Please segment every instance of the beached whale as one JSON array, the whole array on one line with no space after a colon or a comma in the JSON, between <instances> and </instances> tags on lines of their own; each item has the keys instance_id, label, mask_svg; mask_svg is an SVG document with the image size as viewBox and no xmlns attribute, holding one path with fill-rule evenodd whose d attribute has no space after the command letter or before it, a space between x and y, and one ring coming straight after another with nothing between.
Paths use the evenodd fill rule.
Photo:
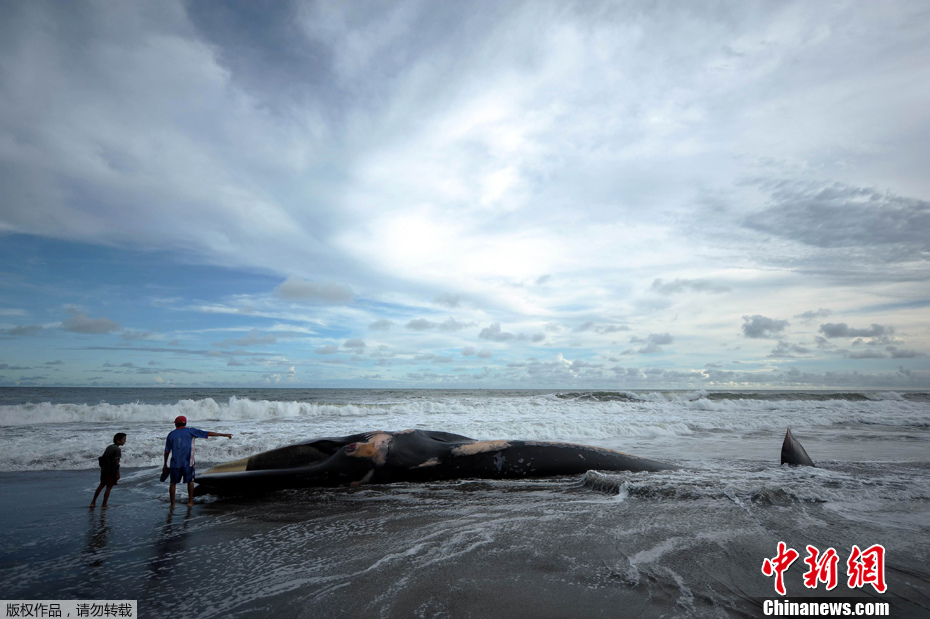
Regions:
<instances>
[{"instance_id":1,"label":"beached whale","mask_svg":"<svg viewBox=\"0 0 930 619\"><path fill-rule=\"evenodd\" d=\"M505 479L579 474L591 470L628 471L657 471L675 468L673 465L603 448L557 442L501 440L483 441L445 432L418 430L408 430L399 432L373 432L338 438L317 439L264 452L239 460L218 465L197 476L198 493L245 493L295 487L330 487L365 483L382 484L402 481L425 482L464 478Z\"/></svg>"},{"instance_id":2,"label":"beached whale","mask_svg":"<svg viewBox=\"0 0 930 619\"><path fill-rule=\"evenodd\" d=\"M256 454L247 458L218 465L197 476L198 494L236 494L262 492L287 488L353 486L365 483L382 484L397 482L429 482L464 478L507 479L582 474L590 470L641 472L675 469L674 465L609 449L561 442L500 440L483 441L445 432L418 430L408 430L399 432L378 431L337 438L316 439ZM782 450L782 463L813 465L803 448L791 435L789 429Z\"/></svg>"}]
</instances>

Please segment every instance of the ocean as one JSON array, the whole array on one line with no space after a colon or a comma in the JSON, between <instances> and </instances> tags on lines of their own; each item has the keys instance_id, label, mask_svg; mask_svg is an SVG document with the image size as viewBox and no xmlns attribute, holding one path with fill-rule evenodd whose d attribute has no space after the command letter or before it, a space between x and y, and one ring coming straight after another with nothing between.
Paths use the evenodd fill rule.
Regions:
<instances>
[{"instance_id":1,"label":"ocean","mask_svg":"<svg viewBox=\"0 0 930 619\"><path fill-rule=\"evenodd\" d=\"M437 390L0 388L1 579L4 599L138 600L139 617L379 616L383 617L762 616L765 600L830 599L889 604L893 616L927 616L930 605L930 392L447 391ZM169 510L167 485L158 482L165 436L182 413L191 426L235 435L196 442L197 469L308 439L377 430L430 429L477 438L566 441L615 449L679 465L680 469L655 473L589 472L583 475L511 481L461 480L439 483L290 490L252 497L198 497L194 507ZM97 459L117 431L128 433L122 460L123 474L106 510L87 508L98 480ZM854 549L884 548L884 594L870 582L849 587L847 559ZM804 586L806 547L837 550L839 585ZM762 573L763 559L775 557L780 541L801 555L785 572L786 597L775 594L775 579ZM780 466L780 445L788 426L818 467Z\"/></svg>"}]
</instances>

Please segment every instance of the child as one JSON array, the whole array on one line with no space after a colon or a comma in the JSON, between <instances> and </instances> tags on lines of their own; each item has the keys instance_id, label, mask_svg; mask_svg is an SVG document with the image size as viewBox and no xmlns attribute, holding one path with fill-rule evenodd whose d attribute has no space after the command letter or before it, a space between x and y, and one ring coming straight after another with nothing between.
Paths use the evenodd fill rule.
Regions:
<instances>
[{"instance_id":1,"label":"child","mask_svg":"<svg viewBox=\"0 0 930 619\"><path fill-rule=\"evenodd\" d=\"M120 474L120 470L121 446L125 445L126 441L126 433L118 433L114 435L113 444L107 447L103 455L98 459L101 468L100 479L100 483L95 493L92 501L89 507L94 509L97 498L104 487L106 487L102 504L102 507L107 507L108 500L112 487L117 485Z\"/></svg>"}]
</instances>

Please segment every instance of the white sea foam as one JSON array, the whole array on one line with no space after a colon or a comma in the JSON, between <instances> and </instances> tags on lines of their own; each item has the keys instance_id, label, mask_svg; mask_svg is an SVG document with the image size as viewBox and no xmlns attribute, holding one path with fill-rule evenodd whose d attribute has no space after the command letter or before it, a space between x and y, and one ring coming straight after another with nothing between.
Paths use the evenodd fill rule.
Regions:
<instances>
[{"instance_id":1,"label":"white sea foam","mask_svg":"<svg viewBox=\"0 0 930 619\"><path fill-rule=\"evenodd\" d=\"M851 441L869 435L919 450L925 443L930 422L930 402L905 400L896 394L866 399L792 399L710 398L706 392L637 394L625 393L597 400L585 394L533 394L510 397L421 392L413 396L332 403L264 400L233 397L218 401L211 398L184 399L168 404L131 403L117 404L28 403L0 406L0 471L94 468L96 458L117 431L129 433L122 466L160 466L165 437L176 415L186 415L192 426L236 435L234 440L216 439L198 443L197 458L203 464L235 459L279 446L326 436L342 436L370 430L430 429L451 432L480 439L519 439L581 442L635 452L648 457L701 459L710 454L726 455L736 449L743 453L758 440L762 449L777 448L786 427L801 428L803 436L843 445L847 431ZM863 456L851 452L850 459Z\"/></svg>"}]
</instances>

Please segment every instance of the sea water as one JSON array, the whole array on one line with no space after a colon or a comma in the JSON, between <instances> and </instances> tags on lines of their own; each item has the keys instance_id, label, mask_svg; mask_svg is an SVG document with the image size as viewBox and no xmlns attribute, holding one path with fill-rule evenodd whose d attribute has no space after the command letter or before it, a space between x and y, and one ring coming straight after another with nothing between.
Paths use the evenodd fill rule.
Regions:
<instances>
[{"instance_id":1,"label":"sea water","mask_svg":"<svg viewBox=\"0 0 930 619\"><path fill-rule=\"evenodd\" d=\"M754 616L763 597L776 597L772 581L759 568L782 540L805 556L805 547L834 548L840 557L840 586L829 595L865 595L891 600L897 616L920 615L930 602L930 394L922 392L670 392L78 389L0 389L0 485L8 496L26 497L31 486L69 489L36 503L34 519L5 506L1 575L8 598L26 596L62 599L62 591L95 599L140 599L140 616L179 612L203 616L321 615L520 616L623 616L618 607L649 616ZM191 512L169 512L165 485L158 483L165 436L182 413L192 426L235 436L197 441L198 468L303 440L375 430L432 429L484 439L558 440L607 447L678 464L682 469L658 473L589 472L582 476L520 481L475 481L286 491L243 499L202 498ZM77 516L71 505L86 504L96 484L96 458L117 431L129 434L123 453L124 476L110 500L118 505L104 515ZM846 561L853 545L864 548L878 544L886 548L887 593L846 587ZM780 444L787 426L806 448L818 468L779 466ZM802 559L787 572L789 596L828 595L823 584L815 592L802 585Z\"/></svg>"}]
</instances>

